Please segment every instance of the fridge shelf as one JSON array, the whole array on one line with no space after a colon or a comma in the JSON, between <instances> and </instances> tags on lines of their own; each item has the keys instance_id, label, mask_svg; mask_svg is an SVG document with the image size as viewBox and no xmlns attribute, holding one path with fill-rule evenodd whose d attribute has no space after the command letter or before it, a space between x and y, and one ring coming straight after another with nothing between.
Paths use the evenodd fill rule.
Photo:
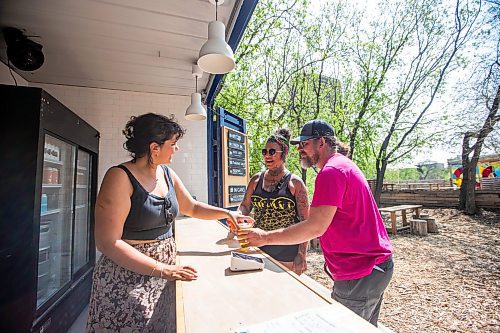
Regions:
<instances>
[{"instance_id":1,"label":"fridge shelf","mask_svg":"<svg viewBox=\"0 0 500 333\"><path fill-rule=\"evenodd\" d=\"M61 165L63 165L62 161L58 161L46 159L44 159L44 163L55 165L63 166Z\"/></svg>"},{"instance_id":2,"label":"fridge shelf","mask_svg":"<svg viewBox=\"0 0 500 333\"><path fill-rule=\"evenodd\" d=\"M62 184L42 184L42 187L45 188L61 188L62 186Z\"/></svg>"},{"instance_id":3,"label":"fridge shelf","mask_svg":"<svg viewBox=\"0 0 500 333\"><path fill-rule=\"evenodd\" d=\"M55 209L47 211L41 213L40 216L45 216L59 213L62 211L59 209Z\"/></svg>"},{"instance_id":4,"label":"fridge shelf","mask_svg":"<svg viewBox=\"0 0 500 333\"><path fill-rule=\"evenodd\" d=\"M85 167L81 166L77 166L77 169L80 170L86 171L88 169Z\"/></svg>"},{"instance_id":5,"label":"fridge shelf","mask_svg":"<svg viewBox=\"0 0 500 333\"><path fill-rule=\"evenodd\" d=\"M83 205L79 205L75 206L76 209L80 209L85 208L88 206L84 204Z\"/></svg>"},{"instance_id":6,"label":"fridge shelf","mask_svg":"<svg viewBox=\"0 0 500 333\"><path fill-rule=\"evenodd\" d=\"M77 184L76 187L78 189L86 189L89 187L86 185L81 185Z\"/></svg>"}]
</instances>

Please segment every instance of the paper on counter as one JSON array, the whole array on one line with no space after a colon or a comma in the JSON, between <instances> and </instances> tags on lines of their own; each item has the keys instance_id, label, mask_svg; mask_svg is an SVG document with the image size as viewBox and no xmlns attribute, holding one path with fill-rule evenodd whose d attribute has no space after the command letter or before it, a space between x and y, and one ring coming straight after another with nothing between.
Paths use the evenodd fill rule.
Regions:
<instances>
[{"instance_id":1,"label":"paper on counter","mask_svg":"<svg viewBox=\"0 0 500 333\"><path fill-rule=\"evenodd\" d=\"M294 313L257 324L237 329L234 333L281 333L285 332L290 333L352 333L354 331L348 327L349 320L342 320L347 316L354 315L346 310L328 305L323 307L306 310Z\"/></svg>"}]
</instances>

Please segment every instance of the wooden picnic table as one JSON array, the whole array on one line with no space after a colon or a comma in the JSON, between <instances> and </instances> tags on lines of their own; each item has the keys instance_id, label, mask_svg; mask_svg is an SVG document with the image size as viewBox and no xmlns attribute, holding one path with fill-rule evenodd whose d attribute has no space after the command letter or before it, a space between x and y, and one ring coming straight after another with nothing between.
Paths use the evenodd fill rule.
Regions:
<instances>
[{"instance_id":1,"label":"wooden picnic table","mask_svg":"<svg viewBox=\"0 0 500 333\"><path fill-rule=\"evenodd\" d=\"M413 211L417 217L417 219L420 215L420 211L422 207L422 205L399 205L395 206L380 208L379 209L380 212L390 212L392 233L394 236L397 232L396 223L396 214L397 212L401 212L402 216L403 227L410 225L407 221L406 211L409 210Z\"/></svg>"}]
</instances>

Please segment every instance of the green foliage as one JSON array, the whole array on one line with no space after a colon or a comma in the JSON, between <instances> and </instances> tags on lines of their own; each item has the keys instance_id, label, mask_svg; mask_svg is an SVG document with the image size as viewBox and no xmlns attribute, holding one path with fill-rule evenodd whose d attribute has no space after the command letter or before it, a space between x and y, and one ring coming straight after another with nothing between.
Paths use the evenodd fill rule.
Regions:
<instances>
[{"instance_id":1,"label":"green foliage","mask_svg":"<svg viewBox=\"0 0 500 333\"><path fill-rule=\"evenodd\" d=\"M410 158L413 153L439 139L440 124L445 120L442 114L428 112L429 107L443 92L447 72L466 63L457 50L466 43L466 34L458 34L453 10L439 0L393 0L380 2L381 9L366 14L347 0L325 1L319 10L312 9L318 3L304 0L284 1L260 0L236 53L237 69L225 76L223 87L214 103L247 120L250 149L250 168L252 173L260 171L263 167L260 151L270 133L281 127L289 128L294 136L298 135L303 124L312 119L324 119L334 126L338 138L351 146L352 158L368 178L384 177L385 166ZM476 1L469 1L469 6L459 6L462 23L468 28L476 8ZM288 168L297 174L302 173L297 153L293 148L287 162ZM307 185L312 186L315 175L314 170L307 170ZM418 175L400 171L398 175L418 179ZM458 38L458 46L452 43ZM388 171L387 177L392 177L392 173Z\"/></svg>"}]
</instances>

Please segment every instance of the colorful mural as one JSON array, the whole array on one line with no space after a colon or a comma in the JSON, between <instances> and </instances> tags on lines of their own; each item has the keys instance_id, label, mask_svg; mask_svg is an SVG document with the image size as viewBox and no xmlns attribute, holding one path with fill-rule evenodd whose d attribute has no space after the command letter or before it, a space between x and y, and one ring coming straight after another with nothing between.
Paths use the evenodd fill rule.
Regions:
<instances>
[{"instance_id":1,"label":"colorful mural","mask_svg":"<svg viewBox=\"0 0 500 333\"><path fill-rule=\"evenodd\" d=\"M500 160L497 162L479 162L476 168L476 186L480 188L480 182L482 178L496 177L500 178ZM451 177L453 184L459 188L460 188L462 182L463 176L463 172L461 164L454 163L449 165L450 169Z\"/></svg>"}]
</instances>

